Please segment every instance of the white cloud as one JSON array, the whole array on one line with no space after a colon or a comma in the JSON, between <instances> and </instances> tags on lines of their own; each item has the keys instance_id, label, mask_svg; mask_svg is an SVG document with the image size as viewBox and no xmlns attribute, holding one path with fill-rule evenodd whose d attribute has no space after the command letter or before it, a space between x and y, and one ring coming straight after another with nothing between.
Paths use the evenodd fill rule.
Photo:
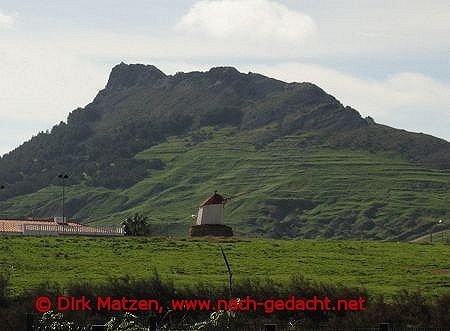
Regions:
<instances>
[{"instance_id":1,"label":"white cloud","mask_svg":"<svg viewBox=\"0 0 450 331\"><path fill-rule=\"evenodd\" d=\"M5 136L0 147L0 155L4 154L39 132L50 128L61 121L66 119L69 112L90 102L99 90L104 87L110 67L91 63L67 52L62 47L53 47L42 42L9 40L3 40L0 52L0 105L0 130Z\"/></svg>"},{"instance_id":2,"label":"white cloud","mask_svg":"<svg viewBox=\"0 0 450 331\"><path fill-rule=\"evenodd\" d=\"M8 28L12 26L14 24L15 20L15 16L3 14L0 10L0 29L3 28Z\"/></svg>"},{"instance_id":3,"label":"white cloud","mask_svg":"<svg viewBox=\"0 0 450 331\"><path fill-rule=\"evenodd\" d=\"M258 43L298 43L314 33L316 29L315 23L312 18L298 11L293 10L277 2L268 0L220 0L208 1L202 0L197 2L190 8L189 12L182 17L177 25L177 30L202 34L216 39L227 40L234 40Z\"/></svg>"},{"instance_id":4,"label":"white cloud","mask_svg":"<svg viewBox=\"0 0 450 331\"><path fill-rule=\"evenodd\" d=\"M329 55L333 56L360 55L375 57L383 55L409 57L416 54L427 57L432 53L448 54L450 47L450 40L448 36L450 32L450 2L446 0L422 1L383 0L379 1L313 1L308 8L308 13L313 16L318 27L318 37L308 50L310 55ZM291 1L301 6L306 3Z\"/></svg>"},{"instance_id":5,"label":"white cloud","mask_svg":"<svg viewBox=\"0 0 450 331\"><path fill-rule=\"evenodd\" d=\"M373 58L375 63L379 59L389 60L403 58L407 61L412 58L434 61L445 57L450 47L450 1L426 3L410 2L390 2L388 11L385 4L377 2L365 2L357 6L352 2L315 2L306 9L302 9L302 2L292 1L289 7L278 2L267 0L199 0L187 9L185 14L173 19L173 28L146 34L141 30L86 30L82 29L74 33L54 34L53 37L72 41L73 52L82 52L90 56L111 56L127 58L163 58L175 60L186 59L225 58L264 61L300 61L305 58L337 59L356 58L360 56L367 60Z\"/></svg>"}]
</instances>

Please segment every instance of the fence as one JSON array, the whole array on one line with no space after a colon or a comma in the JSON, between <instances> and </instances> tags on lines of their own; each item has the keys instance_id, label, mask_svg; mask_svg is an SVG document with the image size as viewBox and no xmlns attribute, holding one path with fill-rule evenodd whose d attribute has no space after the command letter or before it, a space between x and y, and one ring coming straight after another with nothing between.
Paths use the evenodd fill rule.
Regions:
<instances>
[{"instance_id":1,"label":"fence","mask_svg":"<svg viewBox=\"0 0 450 331\"><path fill-rule=\"evenodd\" d=\"M22 234L22 231L21 224L14 224L2 222L0 224L0 232L3 234Z\"/></svg>"},{"instance_id":2,"label":"fence","mask_svg":"<svg viewBox=\"0 0 450 331\"><path fill-rule=\"evenodd\" d=\"M64 225L36 224L22 224L22 231L21 231L23 235L75 235L98 236L124 236L124 231L122 227L100 227L78 226Z\"/></svg>"}]
</instances>

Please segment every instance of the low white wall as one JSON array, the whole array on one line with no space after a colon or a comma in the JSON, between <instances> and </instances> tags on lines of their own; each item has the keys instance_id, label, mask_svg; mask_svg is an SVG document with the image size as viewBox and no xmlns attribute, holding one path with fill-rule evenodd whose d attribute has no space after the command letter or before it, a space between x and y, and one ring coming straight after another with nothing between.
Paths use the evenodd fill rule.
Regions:
<instances>
[{"instance_id":1,"label":"low white wall","mask_svg":"<svg viewBox=\"0 0 450 331\"><path fill-rule=\"evenodd\" d=\"M98 236L123 236L124 234L123 228L119 227L88 227L80 226L56 225L47 225L27 224L23 224L22 229L24 235L75 235Z\"/></svg>"}]
</instances>

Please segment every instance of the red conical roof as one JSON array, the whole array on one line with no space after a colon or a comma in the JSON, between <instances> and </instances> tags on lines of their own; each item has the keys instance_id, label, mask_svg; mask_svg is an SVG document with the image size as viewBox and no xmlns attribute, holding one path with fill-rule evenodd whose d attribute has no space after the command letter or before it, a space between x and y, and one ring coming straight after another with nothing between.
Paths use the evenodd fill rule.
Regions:
<instances>
[{"instance_id":1,"label":"red conical roof","mask_svg":"<svg viewBox=\"0 0 450 331\"><path fill-rule=\"evenodd\" d=\"M200 207L202 207L206 205L218 204L222 204L225 202L225 198L217 193L217 191L214 191L216 192L200 204Z\"/></svg>"}]
</instances>

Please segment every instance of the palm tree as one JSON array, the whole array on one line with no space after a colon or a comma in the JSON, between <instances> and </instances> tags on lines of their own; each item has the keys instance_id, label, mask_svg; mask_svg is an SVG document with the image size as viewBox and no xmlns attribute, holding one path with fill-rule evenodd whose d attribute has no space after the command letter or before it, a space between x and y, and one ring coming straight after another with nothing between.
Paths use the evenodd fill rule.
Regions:
<instances>
[{"instance_id":1,"label":"palm tree","mask_svg":"<svg viewBox=\"0 0 450 331\"><path fill-rule=\"evenodd\" d=\"M147 217L141 214L136 213L133 217L128 217L121 223L124 227L125 234L131 236L142 236L149 235L150 233L150 228L148 223L147 222Z\"/></svg>"}]
</instances>

